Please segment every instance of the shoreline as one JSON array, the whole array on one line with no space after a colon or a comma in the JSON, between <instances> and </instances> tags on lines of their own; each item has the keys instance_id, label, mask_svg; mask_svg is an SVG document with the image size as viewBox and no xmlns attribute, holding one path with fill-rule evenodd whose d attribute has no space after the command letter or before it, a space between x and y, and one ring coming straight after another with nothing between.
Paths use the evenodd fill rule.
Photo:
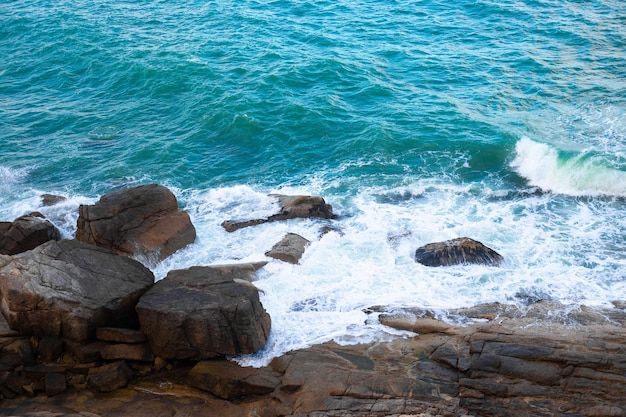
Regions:
<instances>
[{"instance_id":1,"label":"shoreline","mask_svg":"<svg viewBox=\"0 0 626 417\"><path fill-rule=\"evenodd\" d=\"M70 388L66 392L50 397L43 394L4 399L0 407L1 415L76 416L105 417L132 415L201 415L219 411L218 415L241 416L306 416L390 416L413 415L427 416L578 415L622 415L626 410L623 400L626 396L626 311L622 308L607 310L587 309L582 315L587 318L584 324L565 324L534 317L514 317L512 306L487 305L458 312L467 316L483 315L483 322L454 326L434 318L414 318L415 309L387 318L388 323L405 330L420 331L415 337L396 337L388 341L343 346L330 342L291 352L275 359L265 368L245 368L221 358L197 362L181 362L174 366L133 378L127 386L108 393ZM227 378L232 371L217 376L208 372L193 376L197 363L218 365L245 371L246 388ZM211 382L225 389L221 391L197 388ZM490 319L486 316L496 310L502 312Z\"/></svg>"}]
</instances>

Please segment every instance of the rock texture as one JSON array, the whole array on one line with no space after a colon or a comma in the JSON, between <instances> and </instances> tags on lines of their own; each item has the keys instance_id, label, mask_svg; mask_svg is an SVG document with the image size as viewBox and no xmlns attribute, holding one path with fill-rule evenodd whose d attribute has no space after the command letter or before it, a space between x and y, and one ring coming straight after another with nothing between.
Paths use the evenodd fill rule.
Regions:
<instances>
[{"instance_id":1,"label":"rock texture","mask_svg":"<svg viewBox=\"0 0 626 417\"><path fill-rule=\"evenodd\" d=\"M0 284L1 310L11 328L26 334L63 337L75 341L83 341L95 336L96 327L122 323L137 323L134 307L139 298L154 282L153 273L138 262L128 258L119 256L108 250L72 240L48 242L31 251L12 256L0 256Z\"/></svg>"},{"instance_id":2,"label":"rock texture","mask_svg":"<svg viewBox=\"0 0 626 417\"><path fill-rule=\"evenodd\" d=\"M277 195L270 195L277 198L280 206L279 213L271 216L265 219L258 219L240 222L230 221L224 221L222 225L226 231L233 232L242 228L270 222L299 218L311 218L334 219L336 218L332 211L332 206L326 203L322 197L314 196L299 196Z\"/></svg>"},{"instance_id":3,"label":"rock texture","mask_svg":"<svg viewBox=\"0 0 626 417\"><path fill-rule=\"evenodd\" d=\"M586 317L588 325L567 325L538 319L550 305L531 307L530 316L523 316L527 311L515 307L493 304L456 312L463 317L493 316L465 326L453 326L424 315L416 316L418 309L381 314L386 323L421 332L417 336L352 346L342 346L330 343L290 352L261 368L244 368L220 358L158 371L139 378L122 360L92 367L88 374L91 389L85 389L77 372L67 379L67 391L62 393L61 365L35 366L30 341L25 337L0 338L2 365L25 369L22 373L0 373L1 415L44 415L43 411L59 416L74 416L80 413L91 416L148 415L213 415L274 417L279 416L394 416L446 417L473 416L622 416L626 414L626 311L617 308L604 311L585 309L567 319ZM27 390L55 395L52 400L40 395L24 400ZM121 386L111 396L97 393Z\"/></svg>"},{"instance_id":4,"label":"rock texture","mask_svg":"<svg viewBox=\"0 0 626 417\"><path fill-rule=\"evenodd\" d=\"M76 240L107 248L124 255L143 255L161 260L194 241L196 236L195 228L186 212L179 209L177 201L173 193L165 187L155 184L150 184L131 188L118 190L105 195L95 205L80 205L77 223Z\"/></svg>"},{"instance_id":5,"label":"rock texture","mask_svg":"<svg viewBox=\"0 0 626 417\"><path fill-rule=\"evenodd\" d=\"M33 249L42 244L51 240L60 240L61 237L58 229L40 213L31 213L31 214L19 217L12 222L0 222L0 254L7 255L12 255L24 252Z\"/></svg>"},{"instance_id":6,"label":"rock texture","mask_svg":"<svg viewBox=\"0 0 626 417\"><path fill-rule=\"evenodd\" d=\"M270 330L270 318L260 302L257 289L250 283L259 265L244 264L204 267L194 267L187 269L170 271L166 277L155 284L141 299L136 308L141 326L155 354L167 359L192 359L199 360L222 355L256 352L264 346Z\"/></svg>"},{"instance_id":7,"label":"rock texture","mask_svg":"<svg viewBox=\"0 0 626 417\"><path fill-rule=\"evenodd\" d=\"M288 263L297 264L304 253L306 247L310 242L310 241L294 233L288 233L282 240L273 246L271 250L265 253L265 255Z\"/></svg>"},{"instance_id":8,"label":"rock texture","mask_svg":"<svg viewBox=\"0 0 626 417\"><path fill-rule=\"evenodd\" d=\"M479 242L466 237L463 237L441 242L430 243L417 249L415 253L415 261L427 266L447 266L461 264L483 264L493 266L499 266L503 261L503 257L498 253Z\"/></svg>"}]
</instances>

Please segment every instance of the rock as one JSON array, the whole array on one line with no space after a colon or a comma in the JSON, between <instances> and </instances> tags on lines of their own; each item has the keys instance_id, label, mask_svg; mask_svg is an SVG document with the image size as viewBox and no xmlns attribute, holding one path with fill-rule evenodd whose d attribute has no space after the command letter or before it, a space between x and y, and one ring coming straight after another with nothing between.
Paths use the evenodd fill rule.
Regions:
<instances>
[{"instance_id":1,"label":"rock","mask_svg":"<svg viewBox=\"0 0 626 417\"><path fill-rule=\"evenodd\" d=\"M50 397L53 396L58 395L66 391L67 388L65 374L59 373L48 373L45 377L45 389L46 395Z\"/></svg>"},{"instance_id":2,"label":"rock","mask_svg":"<svg viewBox=\"0 0 626 417\"><path fill-rule=\"evenodd\" d=\"M268 394L274 391L276 387L280 384L279 374L269 368L256 368L242 367L232 362L225 360L211 360L209 361L200 361L190 370L188 376L190 385L203 390L210 392L218 397L230 400L249 395L257 395Z\"/></svg>"},{"instance_id":3,"label":"rock","mask_svg":"<svg viewBox=\"0 0 626 417\"><path fill-rule=\"evenodd\" d=\"M67 198L63 196L61 196L50 194L42 194L41 197L43 206L51 206L67 200Z\"/></svg>"},{"instance_id":4,"label":"rock","mask_svg":"<svg viewBox=\"0 0 626 417\"><path fill-rule=\"evenodd\" d=\"M118 361L98 367L90 369L88 375L88 381L89 385L102 392L110 392L126 386L133 375L133 371L128 367L125 361Z\"/></svg>"},{"instance_id":5,"label":"rock","mask_svg":"<svg viewBox=\"0 0 626 417\"><path fill-rule=\"evenodd\" d=\"M116 344L104 346L100 352L101 357L105 360L120 360L122 359L130 361L152 362L154 360L154 356L148 344L144 343L139 344Z\"/></svg>"},{"instance_id":6,"label":"rock","mask_svg":"<svg viewBox=\"0 0 626 417\"><path fill-rule=\"evenodd\" d=\"M44 363L56 361L60 357L63 352L63 342L60 338L53 336L43 337L39 342L37 348L37 352L39 361Z\"/></svg>"},{"instance_id":7,"label":"rock","mask_svg":"<svg viewBox=\"0 0 626 417\"><path fill-rule=\"evenodd\" d=\"M298 218L311 218L334 219L336 218L332 211L332 206L326 203L322 197L314 196L292 196L272 194L271 196L277 197L280 208L278 213L265 219L258 219L240 222L230 221L224 221L222 225L226 231L233 232L242 228L269 222Z\"/></svg>"},{"instance_id":8,"label":"rock","mask_svg":"<svg viewBox=\"0 0 626 417\"><path fill-rule=\"evenodd\" d=\"M75 341L83 341L95 337L96 327L138 323L134 308L139 298L155 281L151 271L135 260L117 255L106 249L71 240L47 242L31 251L12 256L0 256L0 307L10 327L25 334L62 337Z\"/></svg>"},{"instance_id":9,"label":"rock","mask_svg":"<svg viewBox=\"0 0 626 417\"><path fill-rule=\"evenodd\" d=\"M134 343L142 343L146 341L145 335L141 331L132 329L122 328L101 327L96 330L96 336L98 340L105 341L123 343L131 344Z\"/></svg>"},{"instance_id":10,"label":"rock","mask_svg":"<svg viewBox=\"0 0 626 417\"><path fill-rule=\"evenodd\" d=\"M0 254L7 255L12 255L24 252L33 249L42 244L51 240L60 240L61 236L59 230L39 213L31 213L31 214L19 217L12 222L0 222Z\"/></svg>"},{"instance_id":11,"label":"rock","mask_svg":"<svg viewBox=\"0 0 626 417\"><path fill-rule=\"evenodd\" d=\"M288 263L297 264L304 253L306 247L310 242L310 241L297 234L292 233L288 233L282 240L273 246L271 250L265 253L265 255Z\"/></svg>"},{"instance_id":12,"label":"rock","mask_svg":"<svg viewBox=\"0 0 626 417\"><path fill-rule=\"evenodd\" d=\"M131 188L118 190L105 195L93 205L80 205L77 223L76 240L106 248L123 255L140 255L161 260L194 241L196 237L196 231L187 213L179 209L176 198L172 192L165 187L155 184L151 184Z\"/></svg>"},{"instance_id":13,"label":"rock","mask_svg":"<svg viewBox=\"0 0 626 417\"><path fill-rule=\"evenodd\" d=\"M136 308L143 333L145 334L155 354L165 359L189 359L200 360L222 355L256 352L264 346L270 330L270 318L260 302L258 292L252 285L247 285L256 270L254 266L249 264L199 267L170 271L166 277L158 282L148 291L142 297Z\"/></svg>"},{"instance_id":14,"label":"rock","mask_svg":"<svg viewBox=\"0 0 626 417\"><path fill-rule=\"evenodd\" d=\"M415 253L415 261L427 266L445 266L461 264L483 264L493 266L497 266L501 264L503 260L502 256L493 250L474 240L466 237L462 237L442 242L430 243L417 249Z\"/></svg>"}]
</instances>

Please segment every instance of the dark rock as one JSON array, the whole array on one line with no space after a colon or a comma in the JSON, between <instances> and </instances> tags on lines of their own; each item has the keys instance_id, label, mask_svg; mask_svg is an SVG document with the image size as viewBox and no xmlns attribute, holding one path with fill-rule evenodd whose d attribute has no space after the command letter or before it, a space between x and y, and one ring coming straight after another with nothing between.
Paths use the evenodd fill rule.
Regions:
<instances>
[{"instance_id":1,"label":"dark rock","mask_svg":"<svg viewBox=\"0 0 626 417\"><path fill-rule=\"evenodd\" d=\"M155 284L141 299L136 308L143 333L146 335L155 354L165 359L191 359L200 360L222 355L256 352L264 346L270 330L270 318L259 300L258 290L249 283L256 270L254 265L247 264L203 267L194 267L187 269L170 271L166 277Z\"/></svg>"},{"instance_id":2,"label":"dark rock","mask_svg":"<svg viewBox=\"0 0 626 417\"><path fill-rule=\"evenodd\" d=\"M96 329L96 336L98 340L113 342L133 344L131 343L142 343L146 341L145 335L141 331L137 330L124 328L119 328L104 327Z\"/></svg>"},{"instance_id":3,"label":"dark rock","mask_svg":"<svg viewBox=\"0 0 626 417\"><path fill-rule=\"evenodd\" d=\"M65 240L48 242L31 251L12 256L0 256L0 272L1 306L2 312L11 328L26 334L62 337L76 341L84 341L94 336L97 327L137 323L134 307L140 296L155 282L152 272L133 259L119 256L108 250L76 241Z\"/></svg>"},{"instance_id":4,"label":"dark rock","mask_svg":"<svg viewBox=\"0 0 626 417\"><path fill-rule=\"evenodd\" d=\"M232 362L225 360L213 360L209 361L200 361L191 369L188 375L189 380L189 384L197 388L210 392L218 397L230 400L249 395L257 395L268 394L274 391L276 387L280 384L279 374L269 368L256 368L242 367Z\"/></svg>"},{"instance_id":5,"label":"dark rock","mask_svg":"<svg viewBox=\"0 0 626 417\"><path fill-rule=\"evenodd\" d=\"M90 369L88 375L88 381L89 385L102 392L110 392L126 386L134 373L128 366L125 361L118 361L99 367Z\"/></svg>"},{"instance_id":6,"label":"dark rock","mask_svg":"<svg viewBox=\"0 0 626 417\"><path fill-rule=\"evenodd\" d=\"M51 240L58 240L61 238L59 230L53 224L38 213L32 213L32 214L19 217L12 222L0 222L0 254L7 255L12 255L24 252L33 249L42 244Z\"/></svg>"},{"instance_id":7,"label":"dark rock","mask_svg":"<svg viewBox=\"0 0 626 417\"><path fill-rule=\"evenodd\" d=\"M57 360L63 352L63 342L60 338L52 336L47 337L43 337L39 342L37 349L38 360L45 363L50 362Z\"/></svg>"},{"instance_id":8,"label":"dark rock","mask_svg":"<svg viewBox=\"0 0 626 417\"><path fill-rule=\"evenodd\" d=\"M47 396L53 396L58 395L66 391L67 387L66 381L65 374L55 373L48 373L45 377L45 391Z\"/></svg>"},{"instance_id":9,"label":"dark rock","mask_svg":"<svg viewBox=\"0 0 626 417\"><path fill-rule=\"evenodd\" d=\"M75 346L72 352L75 360L80 363L89 363L98 362L102 360L100 352L107 344L101 341L96 341L91 343L83 344L79 344Z\"/></svg>"},{"instance_id":10,"label":"dark rock","mask_svg":"<svg viewBox=\"0 0 626 417\"><path fill-rule=\"evenodd\" d=\"M304 253L306 247L310 242L310 241L297 234L292 233L288 233L282 240L273 246L271 250L265 253L265 255L288 263L297 264Z\"/></svg>"},{"instance_id":11,"label":"dark rock","mask_svg":"<svg viewBox=\"0 0 626 417\"><path fill-rule=\"evenodd\" d=\"M103 360L125 360L134 361L151 362L154 360L154 356L148 344L143 343L141 344L121 344L107 345L103 347L100 353Z\"/></svg>"},{"instance_id":12,"label":"dark rock","mask_svg":"<svg viewBox=\"0 0 626 417\"><path fill-rule=\"evenodd\" d=\"M323 198L315 196L298 196L276 195L269 195L277 198L280 207L278 213L265 219L258 219L240 222L230 221L224 221L222 225L226 231L232 232L245 227L271 222L299 218L311 218L334 219L336 218L332 211L332 206L327 204Z\"/></svg>"},{"instance_id":13,"label":"dark rock","mask_svg":"<svg viewBox=\"0 0 626 417\"><path fill-rule=\"evenodd\" d=\"M445 266L461 264L481 264L493 266L497 266L501 264L504 258L501 255L479 242L469 238L463 237L442 242L430 243L417 249L415 253L415 261L427 266Z\"/></svg>"},{"instance_id":14,"label":"dark rock","mask_svg":"<svg viewBox=\"0 0 626 417\"><path fill-rule=\"evenodd\" d=\"M41 197L43 206L51 206L67 200L67 198L63 196L61 196L50 194L42 194Z\"/></svg>"},{"instance_id":15,"label":"dark rock","mask_svg":"<svg viewBox=\"0 0 626 417\"><path fill-rule=\"evenodd\" d=\"M77 225L76 240L110 249L119 254L128 255L143 255L161 260L196 240L196 231L187 213L179 209L176 198L172 192L165 187L155 184L151 184L131 188L118 190L105 195L93 205L80 205Z\"/></svg>"}]
</instances>

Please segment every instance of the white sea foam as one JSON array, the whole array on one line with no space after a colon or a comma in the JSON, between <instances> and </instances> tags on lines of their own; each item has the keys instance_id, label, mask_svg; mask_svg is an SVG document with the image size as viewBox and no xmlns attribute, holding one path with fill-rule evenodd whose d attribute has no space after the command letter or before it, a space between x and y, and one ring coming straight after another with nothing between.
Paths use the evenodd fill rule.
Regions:
<instances>
[{"instance_id":1,"label":"white sea foam","mask_svg":"<svg viewBox=\"0 0 626 417\"><path fill-rule=\"evenodd\" d=\"M257 354L232 358L245 365L259 366L288 351L331 340L341 343L367 342L404 334L379 324L375 314L366 313L371 306L415 306L429 309L445 318L446 310L488 302L521 303L530 298L546 298L568 305L606 306L624 292L623 271L626 267L626 223L619 200L579 200L559 195L489 189L480 185L468 186L437 184L431 180L393 189L363 188L354 195L322 195L343 214L336 220L297 219L259 225L228 233L220 226L224 220L268 217L277 211L276 199L267 195L277 190L258 190L248 186L189 191L174 190L182 206L188 211L197 230L196 242L150 268L160 280L169 270L201 265L261 261L269 263L258 271L256 285L264 292L260 294L262 303L272 317L272 331L266 347ZM461 236L473 237L502 254L506 261L502 267L472 266L429 268L414 262L414 252L420 245ZM30 191L21 201L22 209L43 211L70 237L75 231L78 204L93 203L95 199L77 196L55 206L41 207L38 191ZM264 254L288 232L297 233L311 241L299 263L294 266L268 257ZM278 190L290 194L304 193L304 187ZM331 225L336 229L321 236L321 227Z\"/></svg>"},{"instance_id":2,"label":"white sea foam","mask_svg":"<svg viewBox=\"0 0 626 417\"><path fill-rule=\"evenodd\" d=\"M547 191L575 196L597 196L601 195L614 196L626 196L626 172L612 167L598 157L582 152L574 156L567 157L559 155L559 151L547 144L536 142L524 136L516 145L516 158L511 162L511 166L532 185L537 186Z\"/></svg>"}]
</instances>

